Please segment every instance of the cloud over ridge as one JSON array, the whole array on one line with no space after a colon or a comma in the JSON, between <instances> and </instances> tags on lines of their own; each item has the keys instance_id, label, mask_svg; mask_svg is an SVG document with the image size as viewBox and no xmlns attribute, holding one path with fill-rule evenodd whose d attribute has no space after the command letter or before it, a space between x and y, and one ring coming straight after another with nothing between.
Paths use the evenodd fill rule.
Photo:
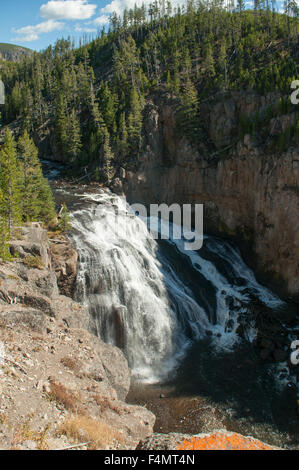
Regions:
<instances>
[{"instance_id":1,"label":"cloud over ridge","mask_svg":"<svg viewBox=\"0 0 299 470\"><path fill-rule=\"evenodd\" d=\"M40 34L47 33L59 30L62 30L65 26L63 22L58 21L50 20L45 21L33 26L29 25L18 29L14 29L12 31L18 35L17 40L25 42L29 42L37 40L39 38Z\"/></svg>"},{"instance_id":2,"label":"cloud over ridge","mask_svg":"<svg viewBox=\"0 0 299 470\"><path fill-rule=\"evenodd\" d=\"M42 5L40 9L40 14L43 18L55 20L85 20L91 18L94 14L98 5L88 3L88 0L51 0Z\"/></svg>"}]
</instances>

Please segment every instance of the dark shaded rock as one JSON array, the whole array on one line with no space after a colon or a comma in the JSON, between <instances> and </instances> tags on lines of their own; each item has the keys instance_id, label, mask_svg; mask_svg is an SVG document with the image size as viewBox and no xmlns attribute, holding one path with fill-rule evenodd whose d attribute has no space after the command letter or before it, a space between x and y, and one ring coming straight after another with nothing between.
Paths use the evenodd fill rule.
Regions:
<instances>
[{"instance_id":1,"label":"dark shaded rock","mask_svg":"<svg viewBox=\"0 0 299 470\"><path fill-rule=\"evenodd\" d=\"M124 323L124 311L126 311L126 307L116 307L113 309L112 316L112 323L115 330L115 345L121 349L124 350L126 343L126 339Z\"/></svg>"},{"instance_id":2,"label":"dark shaded rock","mask_svg":"<svg viewBox=\"0 0 299 470\"><path fill-rule=\"evenodd\" d=\"M267 349L261 349L260 354L261 359L264 360L268 359L269 358L271 354L271 350Z\"/></svg>"},{"instance_id":3,"label":"dark shaded rock","mask_svg":"<svg viewBox=\"0 0 299 470\"><path fill-rule=\"evenodd\" d=\"M274 346L273 342L267 338L262 338L260 341L260 347L266 349L271 350L269 351L273 350Z\"/></svg>"},{"instance_id":4,"label":"dark shaded rock","mask_svg":"<svg viewBox=\"0 0 299 470\"><path fill-rule=\"evenodd\" d=\"M115 193L120 195L123 194L123 186L122 182L120 178L115 178L110 186L110 189Z\"/></svg>"},{"instance_id":5,"label":"dark shaded rock","mask_svg":"<svg viewBox=\"0 0 299 470\"><path fill-rule=\"evenodd\" d=\"M287 352L283 350L275 349L273 352L273 356L275 361L278 362L283 362L287 360L288 358L288 354Z\"/></svg>"}]
</instances>

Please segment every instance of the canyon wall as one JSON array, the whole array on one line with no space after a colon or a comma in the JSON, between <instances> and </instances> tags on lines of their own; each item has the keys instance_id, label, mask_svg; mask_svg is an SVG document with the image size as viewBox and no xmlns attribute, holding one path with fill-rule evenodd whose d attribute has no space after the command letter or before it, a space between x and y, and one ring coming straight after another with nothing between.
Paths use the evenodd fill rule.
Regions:
<instances>
[{"instance_id":1,"label":"canyon wall","mask_svg":"<svg viewBox=\"0 0 299 470\"><path fill-rule=\"evenodd\" d=\"M247 134L236 139L240 116L250 115L257 110L267 109L279 101L279 96L273 93L265 97L234 92L228 97L202 106L201 111L205 126L206 137L196 149L177 130L173 101L169 95L160 100L154 100L146 107L144 149L139 169L135 172L126 172L123 176L122 186L130 202L179 204L196 203L204 203L204 229L206 233L220 234L237 240L247 256L247 260L264 281L279 290L280 294L299 298L299 244L298 233L299 227L298 208L299 156L298 147L290 147L282 153L276 148L269 150L274 138L296 121L295 113L284 114L269 120L269 130L266 140L260 136L254 138ZM206 141L213 143L214 151L210 153Z\"/></svg>"}]
</instances>

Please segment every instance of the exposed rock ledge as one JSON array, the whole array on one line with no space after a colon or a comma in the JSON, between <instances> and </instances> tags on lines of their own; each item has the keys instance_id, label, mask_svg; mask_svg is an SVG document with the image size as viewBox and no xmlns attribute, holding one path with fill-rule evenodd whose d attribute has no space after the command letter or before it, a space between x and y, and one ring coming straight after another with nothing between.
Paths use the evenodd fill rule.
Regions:
<instances>
[{"instance_id":1,"label":"exposed rock ledge","mask_svg":"<svg viewBox=\"0 0 299 470\"><path fill-rule=\"evenodd\" d=\"M252 437L244 436L240 434L231 432L224 430L216 430L210 433L203 433L192 436L192 435L177 433L173 433L165 434L155 433L139 444L138 449L141 450L282 450L280 449L269 445Z\"/></svg>"},{"instance_id":2,"label":"exposed rock ledge","mask_svg":"<svg viewBox=\"0 0 299 470\"><path fill-rule=\"evenodd\" d=\"M88 332L89 316L85 308L64 295L60 295L55 274L52 268L53 263L46 233L37 223L23 229L21 239L12 243L12 251L19 254L20 258L8 263L0 263L0 449L7 449L56 449L87 442L82 448L102 448L135 449L140 440L151 434L155 420L154 415L144 407L130 405L124 402L130 387L130 371L124 355L118 348L106 344ZM32 262L39 260L39 267L32 267ZM95 438L94 428L99 439Z\"/></svg>"}]
</instances>

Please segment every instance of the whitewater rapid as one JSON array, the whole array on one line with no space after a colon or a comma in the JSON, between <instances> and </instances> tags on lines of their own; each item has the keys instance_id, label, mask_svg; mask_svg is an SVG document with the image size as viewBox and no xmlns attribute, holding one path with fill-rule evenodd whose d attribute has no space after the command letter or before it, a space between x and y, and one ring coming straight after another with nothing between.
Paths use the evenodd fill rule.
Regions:
<instances>
[{"instance_id":1,"label":"whitewater rapid","mask_svg":"<svg viewBox=\"0 0 299 470\"><path fill-rule=\"evenodd\" d=\"M147 228L150 221L135 216L126 201L107 190L95 194L71 195L79 202L74 204L71 215L73 228L72 239L79 256L79 268L77 282L76 299L85 304L89 310L97 335L106 342L119 346L124 352L135 377L145 382L156 382L164 379L174 370L192 343L208 336L216 351L220 349L232 349L240 339L237 332L240 317L246 315L246 306L253 297L273 308L280 308L283 304L281 300L257 282L253 273L243 261L238 250L228 242L212 237L204 237L204 247L197 252L184 250L184 240L155 240ZM249 342L255 337L254 325L248 324L246 331ZM166 229L161 222L159 231Z\"/></svg>"}]
</instances>

